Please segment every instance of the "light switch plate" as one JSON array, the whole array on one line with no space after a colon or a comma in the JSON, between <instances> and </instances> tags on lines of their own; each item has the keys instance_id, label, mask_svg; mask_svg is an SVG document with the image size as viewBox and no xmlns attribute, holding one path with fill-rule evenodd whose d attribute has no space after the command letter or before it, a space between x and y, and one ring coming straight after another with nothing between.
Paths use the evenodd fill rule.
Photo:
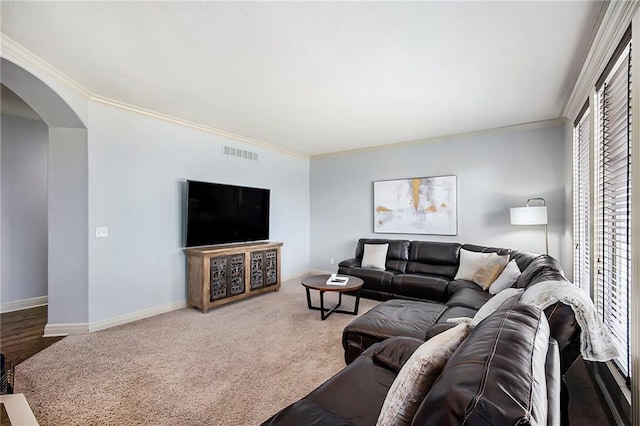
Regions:
<instances>
[{"instance_id":1,"label":"light switch plate","mask_svg":"<svg viewBox=\"0 0 640 426\"><path fill-rule=\"evenodd\" d=\"M96 227L95 234L96 234L96 238L104 238L108 237L108 227Z\"/></svg>"}]
</instances>

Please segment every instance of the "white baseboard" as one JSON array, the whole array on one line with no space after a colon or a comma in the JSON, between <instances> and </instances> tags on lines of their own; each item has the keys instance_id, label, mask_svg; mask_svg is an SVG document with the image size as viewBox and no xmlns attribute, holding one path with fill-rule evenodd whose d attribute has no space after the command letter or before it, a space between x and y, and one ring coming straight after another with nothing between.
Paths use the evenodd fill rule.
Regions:
<instances>
[{"instance_id":1,"label":"white baseboard","mask_svg":"<svg viewBox=\"0 0 640 426\"><path fill-rule=\"evenodd\" d=\"M48 324L45 325L43 337L54 337L72 335L83 334L87 334L89 331L89 327L88 323L72 323L52 324Z\"/></svg>"},{"instance_id":2,"label":"white baseboard","mask_svg":"<svg viewBox=\"0 0 640 426\"><path fill-rule=\"evenodd\" d=\"M312 275L316 275L331 274L337 272L335 271L327 271L315 269L311 269L303 272L293 273L283 277L281 281L283 282L293 280L298 280Z\"/></svg>"},{"instance_id":3,"label":"white baseboard","mask_svg":"<svg viewBox=\"0 0 640 426\"><path fill-rule=\"evenodd\" d=\"M63 336L77 334L86 334L106 329L169 312L187 307L186 301L184 301L155 307L98 321L87 323L47 324L44 331L44 337ZM295 274L290 274L286 277L283 277L283 281L298 279L308 276L318 274L329 274L333 272L329 271L315 270L310 270L305 272Z\"/></svg>"},{"instance_id":4,"label":"white baseboard","mask_svg":"<svg viewBox=\"0 0 640 426\"><path fill-rule=\"evenodd\" d=\"M317 269L313 269L309 271L308 275L325 275L330 274L337 273L337 270L331 271Z\"/></svg>"},{"instance_id":5,"label":"white baseboard","mask_svg":"<svg viewBox=\"0 0 640 426\"><path fill-rule=\"evenodd\" d=\"M147 318L187 307L186 301L173 303L154 307L147 309L107 319L89 323L89 333L102 330L124 324Z\"/></svg>"},{"instance_id":6,"label":"white baseboard","mask_svg":"<svg viewBox=\"0 0 640 426\"><path fill-rule=\"evenodd\" d=\"M44 332L44 337L64 336L78 334L85 334L107 329L113 327L162 314L187 307L186 301L159 306L94 322L86 323L46 324Z\"/></svg>"},{"instance_id":7,"label":"white baseboard","mask_svg":"<svg viewBox=\"0 0 640 426\"><path fill-rule=\"evenodd\" d=\"M32 308L40 306L47 305L48 301L48 296L41 296L37 297L7 302L0 304L0 313L3 313L15 311Z\"/></svg>"}]
</instances>

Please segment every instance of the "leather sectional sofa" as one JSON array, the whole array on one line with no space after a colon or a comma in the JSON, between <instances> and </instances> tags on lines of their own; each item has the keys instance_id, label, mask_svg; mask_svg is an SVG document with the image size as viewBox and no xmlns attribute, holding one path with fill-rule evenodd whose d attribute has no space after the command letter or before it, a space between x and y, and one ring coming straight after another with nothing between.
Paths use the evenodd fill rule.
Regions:
<instances>
[{"instance_id":1,"label":"leather sectional sofa","mask_svg":"<svg viewBox=\"0 0 640 426\"><path fill-rule=\"evenodd\" d=\"M517 263L522 274L512 287L525 288L540 282L550 280L567 281L557 260L550 256L502 248L486 247L468 244L420 241L372 239L359 239L354 258L340 262L338 273L356 276L364 280L361 296L381 300L389 300L354 321L343 332L343 343L347 365L372 344L393 336L417 337L424 340L451 327L447 319L457 317L472 317L493 296L472 282L454 279L459 266L461 249L476 252L506 254ZM558 343L561 355L561 371L563 375L579 355L580 345L580 330L571 307L557 303L545 309L551 330L551 335ZM365 244L389 244L385 270L360 267Z\"/></svg>"},{"instance_id":2,"label":"leather sectional sofa","mask_svg":"<svg viewBox=\"0 0 640 426\"><path fill-rule=\"evenodd\" d=\"M512 287L525 288L547 280L567 281L557 261L549 256L507 249L454 243L399 240L359 239L355 258L340 262L338 272L363 278L362 296L385 301L354 320L343 330L343 344L347 367L302 399L273 416L264 424L281 425L374 425L390 386L404 363L420 344L453 326L446 319L457 317L472 317L493 296L472 282L454 279L460 263L460 250L507 255L516 262L521 274ZM548 412L547 425L568 424L567 408L568 396L562 377L580 353L580 330L571 307L557 303L545 309L543 315L539 309L516 302L517 298L504 303L499 310L479 324L456 351L418 409L412 425L447 425L462 424L463 417L467 417L465 424L540 424L537 414L540 409ZM365 244L389 244L385 270L361 267ZM545 316L549 335L543 338L546 372L545 379L531 377L531 360L540 356L540 316ZM546 382L546 395L525 385L541 381Z\"/></svg>"},{"instance_id":3,"label":"leather sectional sofa","mask_svg":"<svg viewBox=\"0 0 640 426\"><path fill-rule=\"evenodd\" d=\"M411 424L415 426L494 425L560 425L560 370L557 342L549 336L549 329L543 313L537 308L510 299L475 328L452 355L424 398L420 400ZM320 426L375 425L390 387L404 364L415 350L424 342L420 339L405 337L394 337L373 345L349 365L305 397L280 411L262 424L274 426L313 425Z\"/></svg>"}]
</instances>

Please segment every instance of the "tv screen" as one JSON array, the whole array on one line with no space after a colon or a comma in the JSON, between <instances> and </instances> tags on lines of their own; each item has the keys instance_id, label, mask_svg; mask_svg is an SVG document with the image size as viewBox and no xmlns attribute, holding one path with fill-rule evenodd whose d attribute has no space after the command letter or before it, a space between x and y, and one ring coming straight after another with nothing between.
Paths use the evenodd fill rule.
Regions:
<instances>
[{"instance_id":1,"label":"tv screen","mask_svg":"<svg viewBox=\"0 0 640 426\"><path fill-rule=\"evenodd\" d=\"M269 189L263 189L194 181L187 181L187 218L186 247L239 242L265 240L269 238L269 217L270 193Z\"/></svg>"}]
</instances>

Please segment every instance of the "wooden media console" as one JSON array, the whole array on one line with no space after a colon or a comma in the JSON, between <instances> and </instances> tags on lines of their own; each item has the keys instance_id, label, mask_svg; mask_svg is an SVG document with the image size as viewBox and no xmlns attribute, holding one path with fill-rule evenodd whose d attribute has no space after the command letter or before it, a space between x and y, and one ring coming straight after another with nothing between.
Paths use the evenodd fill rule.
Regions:
<instances>
[{"instance_id":1,"label":"wooden media console","mask_svg":"<svg viewBox=\"0 0 640 426\"><path fill-rule=\"evenodd\" d=\"M184 249L187 256L188 297L187 302L190 307L196 307L207 313L210 308L235 301L266 292L279 290L281 281L281 247L284 243L276 242L261 242L191 248Z\"/></svg>"}]
</instances>

